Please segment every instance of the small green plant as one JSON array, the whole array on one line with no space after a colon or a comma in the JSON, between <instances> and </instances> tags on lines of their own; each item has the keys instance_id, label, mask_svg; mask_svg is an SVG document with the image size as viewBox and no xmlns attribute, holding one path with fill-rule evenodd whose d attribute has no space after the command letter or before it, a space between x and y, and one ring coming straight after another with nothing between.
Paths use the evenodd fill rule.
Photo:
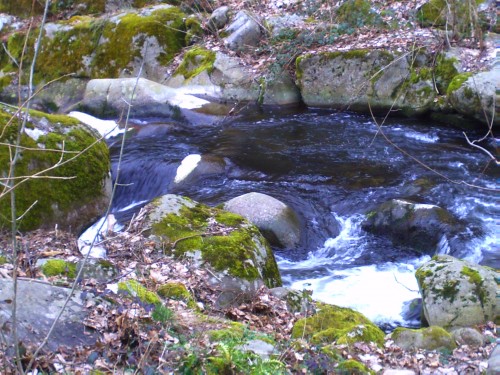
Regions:
<instances>
[{"instance_id":1,"label":"small green plant","mask_svg":"<svg viewBox=\"0 0 500 375\"><path fill-rule=\"evenodd\" d=\"M152 319L157 322L162 323L166 323L172 320L174 315L174 312L170 309L166 307L161 304L157 304L154 309L152 313Z\"/></svg>"}]
</instances>

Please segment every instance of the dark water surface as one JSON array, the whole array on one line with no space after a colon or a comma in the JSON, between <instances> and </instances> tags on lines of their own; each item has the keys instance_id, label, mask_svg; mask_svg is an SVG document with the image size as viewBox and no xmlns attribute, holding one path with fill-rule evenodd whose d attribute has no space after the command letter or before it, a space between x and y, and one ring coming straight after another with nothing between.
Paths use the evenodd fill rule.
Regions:
<instances>
[{"instance_id":1,"label":"dark water surface","mask_svg":"<svg viewBox=\"0 0 500 375\"><path fill-rule=\"evenodd\" d=\"M376 281L386 277L401 284L406 280L415 288L413 272L430 254L418 254L412 248L397 247L385 238L366 233L360 227L363 216L377 205L393 198L403 198L422 203L439 205L467 223L467 230L458 246L452 249L441 248L452 255L500 268L500 200L499 187L500 169L492 164L484 153L469 146L460 131L421 120L392 120L382 129L393 143L420 161L414 160L400 152L379 134L377 126L371 118L359 115L312 110L282 112L269 110L265 112L257 111L227 120L216 126L183 127L161 119L151 119L134 122L135 132L127 141L121 173L121 184L114 205L116 212L134 203L148 200L168 192L185 195L209 205L216 205L236 196L254 191L268 194L288 204L300 214L305 230L299 249L275 250L284 279L289 286L313 288L319 297L330 302L348 304L361 310L375 320L397 320L399 310L392 313L377 305L390 305L379 298L372 301L368 298L380 289L394 287ZM180 187L174 186L173 179L180 163L189 153L222 157L226 162L226 172L200 179ZM396 311L403 300L412 296L395 290L393 300ZM119 140L111 146L113 167L116 171ZM356 301L365 292L368 303L360 307ZM420 163L432 168L434 173ZM480 134L470 134L471 138Z\"/></svg>"}]
</instances>

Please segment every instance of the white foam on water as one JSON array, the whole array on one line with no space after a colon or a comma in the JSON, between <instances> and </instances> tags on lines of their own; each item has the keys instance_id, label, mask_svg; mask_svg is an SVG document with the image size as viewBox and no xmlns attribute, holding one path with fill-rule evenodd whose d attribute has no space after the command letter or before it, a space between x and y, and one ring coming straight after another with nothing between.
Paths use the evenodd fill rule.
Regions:
<instances>
[{"instance_id":1,"label":"white foam on water","mask_svg":"<svg viewBox=\"0 0 500 375\"><path fill-rule=\"evenodd\" d=\"M413 299L420 297L418 286L414 274L419 265L431 258L427 256L406 264L400 263L386 263L378 266L374 265L353 268L340 271L333 271L330 275L319 278L314 278L299 280L292 283L291 287L298 290L308 289L313 290L313 298L328 303L344 307L348 307L360 312L377 324L398 322L405 323L401 314L404 303Z\"/></svg>"},{"instance_id":2,"label":"white foam on water","mask_svg":"<svg viewBox=\"0 0 500 375\"><path fill-rule=\"evenodd\" d=\"M197 154L190 154L183 159L180 166L177 168L177 172L175 177L174 179L174 183L179 183L185 179L188 175L192 173L197 166L198 164L201 160L201 155Z\"/></svg>"},{"instance_id":3,"label":"white foam on water","mask_svg":"<svg viewBox=\"0 0 500 375\"><path fill-rule=\"evenodd\" d=\"M436 135L425 133L421 133L413 131L405 131L404 136L408 138L417 140L421 142L430 143L435 143L439 141L439 137Z\"/></svg>"},{"instance_id":4,"label":"white foam on water","mask_svg":"<svg viewBox=\"0 0 500 375\"><path fill-rule=\"evenodd\" d=\"M143 201L135 202L134 202L125 207L119 209L118 212L124 212L131 209L135 207L143 204L149 201L147 200L141 200Z\"/></svg>"},{"instance_id":5,"label":"white foam on water","mask_svg":"<svg viewBox=\"0 0 500 375\"><path fill-rule=\"evenodd\" d=\"M98 131L101 136L108 138L115 136L124 132L124 130L119 128L118 124L112 120L105 120L99 119L88 114L76 111L71 111L68 115L76 119Z\"/></svg>"},{"instance_id":6,"label":"white foam on water","mask_svg":"<svg viewBox=\"0 0 500 375\"><path fill-rule=\"evenodd\" d=\"M106 231L110 230L117 232L123 229L123 225L117 225L113 214L107 217L103 217L82 233L78 239L77 244L80 252L85 256L90 252L90 257L95 258L106 258L107 256L105 248L98 243L104 239ZM94 244L91 249L92 242Z\"/></svg>"}]
</instances>

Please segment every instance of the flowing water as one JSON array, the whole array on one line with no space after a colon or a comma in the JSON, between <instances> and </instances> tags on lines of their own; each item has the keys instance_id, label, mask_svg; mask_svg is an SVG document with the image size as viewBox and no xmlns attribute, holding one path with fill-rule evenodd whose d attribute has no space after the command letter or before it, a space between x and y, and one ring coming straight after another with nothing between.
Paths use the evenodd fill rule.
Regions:
<instances>
[{"instance_id":1,"label":"flowing water","mask_svg":"<svg viewBox=\"0 0 500 375\"><path fill-rule=\"evenodd\" d=\"M134 122L134 132L127 140L121 172L121 186L113 203L118 219L133 205L166 193L182 194L209 205L219 204L239 195L254 191L268 194L288 204L298 212L304 229L300 246L295 249L274 249L285 284L298 289L311 289L315 298L328 302L357 309L378 323L418 325L416 321L405 321L401 315L402 305L419 296L414 271L436 252L451 252L451 255L500 268L500 235L499 168L490 163L484 153L467 145L461 132L432 123L414 120L391 120L383 130L393 143L420 161L406 156L385 140L370 117L316 110L270 111L256 111L210 126L184 127L159 118ZM394 198L406 198L416 202L439 205L467 223L467 229L458 245L451 249L444 243L424 255L409 247L395 246L387 238L365 232L360 226L365 214L381 203ZM178 186L173 183L177 168L183 159L192 153L223 158L226 163L225 172L203 178ZM120 139L113 139L111 145L113 167L115 175ZM496 145L484 145L493 151ZM461 182L485 188L469 186Z\"/></svg>"}]
</instances>

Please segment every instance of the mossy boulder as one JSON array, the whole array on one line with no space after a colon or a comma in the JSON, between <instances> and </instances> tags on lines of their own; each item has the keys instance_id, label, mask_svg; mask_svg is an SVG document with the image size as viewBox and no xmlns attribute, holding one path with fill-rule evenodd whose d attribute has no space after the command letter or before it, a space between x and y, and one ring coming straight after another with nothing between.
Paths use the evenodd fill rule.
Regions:
<instances>
[{"instance_id":1,"label":"mossy boulder","mask_svg":"<svg viewBox=\"0 0 500 375\"><path fill-rule=\"evenodd\" d=\"M464 73L456 75L449 84L447 91L448 101L457 112L469 118L487 125L492 124L497 127L500 126L500 120L497 116L492 119L492 116L495 111L496 99L496 87L499 81L497 71L493 70L474 74L468 73Z\"/></svg>"},{"instance_id":2,"label":"mossy boulder","mask_svg":"<svg viewBox=\"0 0 500 375\"><path fill-rule=\"evenodd\" d=\"M25 129L20 138L22 147L15 170L16 182L16 218L22 217L18 222L19 229L24 230L58 227L76 233L103 214L109 202L110 187L109 168L110 170L109 154L107 146L94 131L74 118L62 115L48 115L41 112L31 111ZM21 118L15 115L17 108L1 105L0 110L0 141L11 145L16 141ZM9 194L0 196L0 227L9 227L12 215ZM0 174L7 177L12 148L6 145L0 145ZM54 168L45 172L49 168Z\"/></svg>"},{"instance_id":3,"label":"mossy boulder","mask_svg":"<svg viewBox=\"0 0 500 375\"><path fill-rule=\"evenodd\" d=\"M296 61L296 69L297 81L304 101L308 106L332 108L342 110L351 110L369 113L370 109L376 113L384 113L390 110L399 110L406 115L413 115L426 113L431 107L435 96L431 76L419 76L408 57L402 56L397 52L378 50L352 50L348 51L329 52L301 55Z\"/></svg>"},{"instance_id":4,"label":"mossy boulder","mask_svg":"<svg viewBox=\"0 0 500 375\"><path fill-rule=\"evenodd\" d=\"M423 253L433 255L437 252L439 242L446 238L450 238L462 230L463 226L454 216L444 209L435 205L416 203L408 200L398 199L394 199L380 205L367 214L366 218L362 224L363 228L370 232L387 236L396 244L402 244L410 246Z\"/></svg>"},{"instance_id":5,"label":"mossy boulder","mask_svg":"<svg viewBox=\"0 0 500 375\"><path fill-rule=\"evenodd\" d=\"M431 326L429 327L415 330L399 327L394 330L391 336L397 346L401 347L404 350L414 350L418 349L433 350L446 349L452 351L457 346L451 334L441 327L437 326Z\"/></svg>"},{"instance_id":6,"label":"mossy boulder","mask_svg":"<svg viewBox=\"0 0 500 375\"><path fill-rule=\"evenodd\" d=\"M385 334L381 330L362 314L351 309L325 304L319 304L317 313L310 317L301 319L296 322L292 330L292 338L299 338L304 337L315 344L326 344L334 342L345 344L351 344L354 342L373 342L380 346L383 345Z\"/></svg>"},{"instance_id":7,"label":"mossy boulder","mask_svg":"<svg viewBox=\"0 0 500 375\"><path fill-rule=\"evenodd\" d=\"M499 273L492 269L446 255L440 255L434 257L417 270L416 276L422 298L424 316L429 324L446 328L455 327L470 327L490 321L494 321L500 317L500 307L497 300L498 286L495 280Z\"/></svg>"},{"instance_id":8,"label":"mossy boulder","mask_svg":"<svg viewBox=\"0 0 500 375\"><path fill-rule=\"evenodd\" d=\"M132 279L124 281L118 283L118 290L126 293L130 295L135 298L138 298L141 302L149 304L160 304L161 300L159 296L155 293L149 290L136 280Z\"/></svg>"},{"instance_id":9,"label":"mossy boulder","mask_svg":"<svg viewBox=\"0 0 500 375\"><path fill-rule=\"evenodd\" d=\"M281 279L274 256L267 242L256 227L252 225L239 215L204 205L183 197L169 194L156 199L148 206L149 212L147 224L151 229L151 235L162 243L162 247L177 257L191 257L201 264L205 264L212 268L218 276L213 279L215 283L222 284L221 288L234 289L249 292L264 284L269 287L281 286Z\"/></svg>"},{"instance_id":10,"label":"mossy boulder","mask_svg":"<svg viewBox=\"0 0 500 375\"><path fill-rule=\"evenodd\" d=\"M116 15L97 18L87 16L74 17L69 20L55 23L47 23L44 27L44 32L35 72L35 82L42 83L70 74L86 78L115 78L121 76L136 76L142 65L142 75L147 78L160 81L167 75L167 66L173 58L185 45L186 28L185 21L186 16L179 8L167 5L158 5L135 11L131 10ZM7 45L10 54L19 61L22 55L25 35L23 30L10 36ZM4 73L16 69L3 51L0 60L5 62ZM33 56L33 49L30 47L24 54L24 66L29 67ZM36 33L32 33L28 45L33 47Z\"/></svg>"}]
</instances>

